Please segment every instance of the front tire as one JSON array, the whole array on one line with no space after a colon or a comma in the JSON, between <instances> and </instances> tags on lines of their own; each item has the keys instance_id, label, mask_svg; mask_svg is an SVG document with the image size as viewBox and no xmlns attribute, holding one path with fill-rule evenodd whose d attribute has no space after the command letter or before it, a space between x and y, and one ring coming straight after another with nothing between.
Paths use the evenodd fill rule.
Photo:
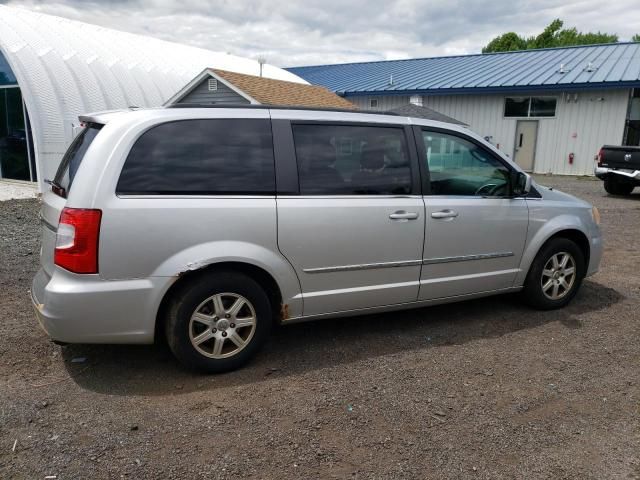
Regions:
<instances>
[{"instance_id":1,"label":"front tire","mask_svg":"<svg viewBox=\"0 0 640 480\"><path fill-rule=\"evenodd\" d=\"M628 182L621 181L615 178L608 176L604 181L604 185L605 191L611 195L616 195L623 196L630 195L635 187L632 183Z\"/></svg>"},{"instance_id":2,"label":"front tire","mask_svg":"<svg viewBox=\"0 0 640 480\"><path fill-rule=\"evenodd\" d=\"M248 362L265 342L270 332L273 314L269 298L263 288L251 278L241 273L230 271L204 273L181 288L174 296L168 310L165 331L168 345L177 359L188 368L209 373L219 373L234 370Z\"/></svg>"},{"instance_id":3,"label":"front tire","mask_svg":"<svg viewBox=\"0 0 640 480\"><path fill-rule=\"evenodd\" d=\"M582 282L586 271L584 254L575 242L566 238L553 238L544 245L534 260L525 281L523 296L526 303L535 308L543 310L557 309L566 306L576 294Z\"/></svg>"}]
</instances>

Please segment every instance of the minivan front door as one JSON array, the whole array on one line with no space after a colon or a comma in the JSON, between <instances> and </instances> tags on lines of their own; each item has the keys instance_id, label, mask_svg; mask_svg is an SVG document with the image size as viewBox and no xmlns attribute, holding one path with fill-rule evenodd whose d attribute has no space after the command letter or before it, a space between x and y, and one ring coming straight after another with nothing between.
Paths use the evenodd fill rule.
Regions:
<instances>
[{"instance_id":1,"label":"minivan front door","mask_svg":"<svg viewBox=\"0 0 640 480\"><path fill-rule=\"evenodd\" d=\"M441 131L422 130L422 137L424 149L420 154L429 171L430 194L425 196L425 236L424 255L419 299L426 300L507 289L513 286L519 267L526 239L528 224L528 207L524 198L508 198L509 178L509 167L490 152L470 139Z\"/></svg>"},{"instance_id":2,"label":"minivan front door","mask_svg":"<svg viewBox=\"0 0 640 480\"><path fill-rule=\"evenodd\" d=\"M292 127L299 180L300 195L279 195L277 199L278 219L278 244L282 253L293 265L300 280L304 305L304 315L318 315L416 301L418 294L424 232L424 202L416 190L418 186L417 158L409 151L407 137L411 132L401 126L377 126L353 124L294 124Z\"/></svg>"}]
</instances>

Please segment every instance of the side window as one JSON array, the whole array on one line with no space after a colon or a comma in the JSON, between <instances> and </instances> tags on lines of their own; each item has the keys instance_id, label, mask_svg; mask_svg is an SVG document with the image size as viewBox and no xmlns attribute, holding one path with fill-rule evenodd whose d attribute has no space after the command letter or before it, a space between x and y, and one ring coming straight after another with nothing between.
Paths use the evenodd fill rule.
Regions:
<instances>
[{"instance_id":1,"label":"side window","mask_svg":"<svg viewBox=\"0 0 640 480\"><path fill-rule=\"evenodd\" d=\"M292 125L299 175L300 191L302 195L398 195L411 193L411 172L406 138L403 128L375 126L331 125L297 125Z\"/></svg>"},{"instance_id":2,"label":"side window","mask_svg":"<svg viewBox=\"0 0 640 480\"><path fill-rule=\"evenodd\" d=\"M431 195L479 196L504 196L509 194L509 169L501 162L488 152L471 142L459 137L443 133L423 130L423 136L430 177Z\"/></svg>"},{"instance_id":3,"label":"side window","mask_svg":"<svg viewBox=\"0 0 640 480\"><path fill-rule=\"evenodd\" d=\"M124 164L116 190L117 194L157 194L270 195L275 193L275 174L270 121L261 119L202 119L169 122L155 127L144 133L133 146Z\"/></svg>"}]
</instances>

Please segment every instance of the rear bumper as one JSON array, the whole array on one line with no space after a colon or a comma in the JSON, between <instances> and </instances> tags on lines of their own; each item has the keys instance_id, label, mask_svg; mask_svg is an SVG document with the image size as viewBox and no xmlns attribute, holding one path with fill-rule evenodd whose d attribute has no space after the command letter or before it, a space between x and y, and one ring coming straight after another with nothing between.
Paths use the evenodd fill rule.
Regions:
<instances>
[{"instance_id":1,"label":"rear bumper","mask_svg":"<svg viewBox=\"0 0 640 480\"><path fill-rule=\"evenodd\" d=\"M31 295L38 323L53 340L68 343L153 343L157 309L164 294L171 282L171 278L157 277L149 279L141 279L110 281L102 280L97 275L77 275L58 269L50 276L41 268L33 279Z\"/></svg>"},{"instance_id":2,"label":"rear bumper","mask_svg":"<svg viewBox=\"0 0 640 480\"><path fill-rule=\"evenodd\" d=\"M640 170L626 169L616 169L604 167L595 167L594 173L597 178L604 179L610 175L617 175L626 178L626 179L640 183Z\"/></svg>"}]
</instances>

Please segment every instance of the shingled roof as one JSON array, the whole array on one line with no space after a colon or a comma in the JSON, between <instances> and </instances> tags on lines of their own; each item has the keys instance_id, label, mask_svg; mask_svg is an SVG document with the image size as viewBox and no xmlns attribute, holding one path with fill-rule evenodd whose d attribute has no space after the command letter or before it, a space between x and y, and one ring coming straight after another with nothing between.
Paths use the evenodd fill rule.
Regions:
<instances>
[{"instance_id":1,"label":"shingled roof","mask_svg":"<svg viewBox=\"0 0 640 480\"><path fill-rule=\"evenodd\" d=\"M261 104L270 105L297 106L327 108L356 109L355 105L323 87L280 80L244 74L224 70L212 69L214 73Z\"/></svg>"}]
</instances>

